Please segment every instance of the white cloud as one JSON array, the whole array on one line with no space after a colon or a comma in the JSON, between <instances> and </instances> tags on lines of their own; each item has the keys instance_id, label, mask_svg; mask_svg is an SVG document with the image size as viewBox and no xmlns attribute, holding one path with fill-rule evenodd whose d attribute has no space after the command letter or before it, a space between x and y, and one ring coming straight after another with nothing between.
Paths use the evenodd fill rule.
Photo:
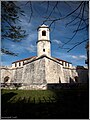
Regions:
<instances>
[{"instance_id":1,"label":"white cloud","mask_svg":"<svg viewBox=\"0 0 90 120\"><path fill-rule=\"evenodd\" d=\"M32 33L34 34L29 34L27 38L24 40L23 40L21 45L23 48L24 49L29 51L30 52L36 52L36 43L35 45L36 41L36 33Z\"/></svg>"},{"instance_id":2,"label":"white cloud","mask_svg":"<svg viewBox=\"0 0 90 120\"><path fill-rule=\"evenodd\" d=\"M30 52L36 52L36 46L35 46L31 44L30 46L25 49L28 50Z\"/></svg>"},{"instance_id":3,"label":"white cloud","mask_svg":"<svg viewBox=\"0 0 90 120\"><path fill-rule=\"evenodd\" d=\"M0 55L3 56L5 54L1 52Z\"/></svg>"},{"instance_id":4,"label":"white cloud","mask_svg":"<svg viewBox=\"0 0 90 120\"><path fill-rule=\"evenodd\" d=\"M57 39L51 41L57 44L62 45L62 42L59 40L55 40Z\"/></svg>"},{"instance_id":5,"label":"white cloud","mask_svg":"<svg viewBox=\"0 0 90 120\"><path fill-rule=\"evenodd\" d=\"M11 46L12 50L13 50L18 53L21 53L25 51L26 50L28 50L28 52L36 52L36 45L34 45L31 43L26 43L28 44L24 43L23 44L17 45L13 45Z\"/></svg>"},{"instance_id":6,"label":"white cloud","mask_svg":"<svg viewBox=\"0 0 90 120\"><path fill-rule=\"evenodd\" d=\"M82 55L74 55L66 53L65 53L58 51L53 51L53 55L52 56L59 58L63 60L65 60L72 63L72 64L76 66L77 65L84 65L85 64L85 60L87 57L86 56L81 54Z\"/></svg>"},{"instance_id":7,"label":"white cloud","mask_svg":"<svg viewBox=\"0 0 90 120\"><path fill-rule=\"evenodd\" d=\"M10 51L17 53L20 53L18 54L25 52L26 50L30 53L31 52L36 52L36 43L35 45L36 39L36 33L33 33L29 35L25 38L23 39L25 40L21 40L23 41L16 43L18 42L7 42L7 46L11 45L10 46ZM3 55L2 52L1 55Z\"/></svg>"},{"instance_id":8,"label":"white cloud","mask_svg":"<svg viewBox=\"0 0 90 120\"><path fill-rule=\"evenodd\" d=\"M70 56L74 59L78 59L78 56L71 55L73 56Z\"/></svg>"},{"instance_id":9,"label":"white cloud","mask_svg":"<svg viewBox=\"0 0 90 120\"><path fill-rule=\"evenodd\" d=\"M28 38L25 38L24 42L28 44L28 43L32 41L33 42L35 42L37 38L37 37L36 33L31 33L26 37Z\"/></svg>"},{"instance_id":10,"label":"white cloud","mask_svg":"<svg viewBox=\"0 0 90 120\"><path fill-rule=\"evenodd\" d=\"M80 55L80 58L84 59L88 58L84 55Z\"/></svg>"},{"instance_id":11,"label":"white cloud","mask_svg":"<svg viewBox=\"0 0 90 120\"><path fill-rule=\"evenodd\" d=\"M78 56L73 55L71 56L72 58L77 60L86 59L86 56L84 55L76 55Z\"/></svg>"},{"instance_id":12,"label":"white cloud","mask_svg":"<svg viewBox=\"0 0 90 120\"><path fill-rule=\"evenodd\" d=\"M14 53L19 53L23 51L23 45L22 47L21 43L11 43L10 48L11 46L10 50L16 52Z\"/></svg>"},{"instance_id":13,"label":"white cloud","mask_svg":"<svg viewBox=\"0 0 90 120\"><path fill-rule=\"evenodd\" d=\"M23 28L27 30L28 29L32 28L32 26L31 21L30 23L28 19L29 19L26 14L25 17L21 17L20 20L22 22L19 23Z\"/></svg>"}]
</instances>

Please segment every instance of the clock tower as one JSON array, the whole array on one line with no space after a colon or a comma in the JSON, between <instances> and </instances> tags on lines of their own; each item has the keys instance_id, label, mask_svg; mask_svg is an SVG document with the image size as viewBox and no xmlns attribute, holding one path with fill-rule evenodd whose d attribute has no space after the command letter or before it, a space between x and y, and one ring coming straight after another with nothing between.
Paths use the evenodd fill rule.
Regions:
<instances>
[{"instance_id":1,"label":"clock tower","mask_svg":"<svg viewBox=\"0 0 90 120\"><path fill-rule=\"evenodd\" d=\"M49 31L50 33L50 28L47 26L43 24L44 25L39 26L37 30L38 30L38 34L37 47L37 55L38 57L42 55L45 55L50 57L51 56L51 52L50 45L51 44L50 40Z\"/></svg>"}]
</instances>

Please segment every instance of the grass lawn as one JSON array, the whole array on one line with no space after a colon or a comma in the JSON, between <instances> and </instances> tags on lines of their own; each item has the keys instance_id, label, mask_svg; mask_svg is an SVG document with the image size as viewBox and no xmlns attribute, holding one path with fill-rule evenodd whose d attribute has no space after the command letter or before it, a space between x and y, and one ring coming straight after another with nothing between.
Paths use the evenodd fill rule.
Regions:
<instances>
[{"instance_id":1,"label":"grass lawn","mask_svg":"<svg viewBox=\"0 0 90 120\"><path fill-rule=\"evenodd\" d=\"M79 88L81 89L59 90L4 90L6 89L1 90L1 113L2 119L5 118L9 118L26 119L47 119L45 118L50 119L61 119L88 119L89 115L89 106L88 91L87 89Z\"/></svg>"}]
</instances>

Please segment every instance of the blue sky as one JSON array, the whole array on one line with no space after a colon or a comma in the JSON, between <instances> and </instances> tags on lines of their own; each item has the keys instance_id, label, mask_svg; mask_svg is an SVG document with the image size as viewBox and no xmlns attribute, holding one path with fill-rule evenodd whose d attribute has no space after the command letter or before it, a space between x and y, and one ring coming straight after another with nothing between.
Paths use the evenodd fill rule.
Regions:
<instances>
[{"instance_id":1,"label":"blue sky","mask_svg":"<svg viewBox=\"0 0 90 120\"><path fill-rule=\"evenodd\" d=\"M49 15L50 11L52 11L54 3L55 2L50 2L50 6L47 11L47 4L44 2L38 3L40 2L32 2L33 11L33 15L30 22L29 23L30 13L30 9L29 4L27 4L25 5L26 2L17 2L17 5L21 7L25 12L25 16L20 16L20 21L22 22L16 23L22 26L22 28L26 30L28 35L26 38L24 38L21 42L15 43L17 42L12 42L8 40L5 40L3 43L6 48L9 48L14 52L18 53L18 56L13 56L2 54L1 61L2 59L2 65L5 66L11 65L11 63L17 60L23 59L26 58L33 56L37 56L37 49L36 45L37 37L37 30L38 26L42 24L46 17ZM72 19L71 17L57 22L54 24L56 25L52 24L50 33L51 47L51 53L53 57L56 57L67 61L72 63L72 64L76 66L77 65L84 65L85 67L86 53L86 48L85 50L86 43L84 43L76 47L76 48L69 52L68 53L66 49L60 49L59 45L60 46L62 46L63 43L68 41L68 38L72 37L73 33L72 32L75 28L76 27L75 25L70 27L65 27L65 24L71 20ZM53 13L51 17L52 19L60 17L63 15L65 15L75 8L76 6L76 4L72 3L72 7L64 3L59 3L57 8ZM65 48L71 48L73 45L75 43L83 40L86 39L87 35L86 35L85 31L78 32L74 39L69 43L71 44L66 45ZM46 25L48 25L51 23L47 22Z\"/></svg>"}]
</instances>

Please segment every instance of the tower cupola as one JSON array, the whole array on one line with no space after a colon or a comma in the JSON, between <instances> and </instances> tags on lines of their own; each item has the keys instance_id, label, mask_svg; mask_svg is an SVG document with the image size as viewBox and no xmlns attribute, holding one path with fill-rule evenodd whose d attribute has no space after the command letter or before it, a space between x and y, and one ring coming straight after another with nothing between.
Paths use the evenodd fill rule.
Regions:
<instances>
[{"instance_id":1,"label":"tower cupola","mask_svg":"<svg viewBox=\"0 0 90 120\"><path fill-rule=\"evenodd\" d=\"M38 57L45 54L45 55L50 56L51 56L50 43L50 35L49 37L50 28L46 25L42 24L44 25L39 26L37 30L38 30L38 34L37 47L37 55Z\"/></svg>"}]
</instances>

